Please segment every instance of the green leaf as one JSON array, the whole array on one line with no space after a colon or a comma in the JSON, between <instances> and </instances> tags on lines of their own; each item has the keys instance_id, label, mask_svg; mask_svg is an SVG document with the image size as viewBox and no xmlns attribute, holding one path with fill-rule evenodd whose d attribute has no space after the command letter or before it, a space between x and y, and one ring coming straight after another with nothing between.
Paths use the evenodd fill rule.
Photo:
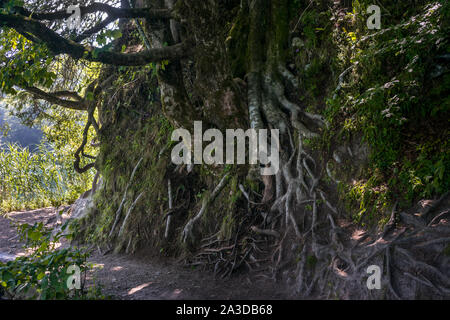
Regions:
<instances>
[{"instance_id":1,"label":"green leaf","mask_svg":"<svg viewBox=\"0 0 450 320\"><path fill-rule=\"evenodd\" d=\"M2 273L1 277L2 281L7 282L12 279L13 279L13 275L8 270L4 270Z\"/></svg>"},{"instance_id":2,"label":"green leaf","mask_svg":"<svg viewBox=\"0 0 450 320\"><path fill-rule=\"evenodd\" d=\"M120 38L122 35L121 31L118 29L113 31L112 32L112 37L115 39Z\"/></svg>"},{"instance_id":3,"label":"green leaf","mask_svg":"<svg viewBox=\"0 0 450 320\"><path fill-rule=\"evenodd\" d=\"M29 238L34 241L38 241L40 239L41 235L41 233L37 231L33 231L29 233Z\"/></svg>"}]
</instances>

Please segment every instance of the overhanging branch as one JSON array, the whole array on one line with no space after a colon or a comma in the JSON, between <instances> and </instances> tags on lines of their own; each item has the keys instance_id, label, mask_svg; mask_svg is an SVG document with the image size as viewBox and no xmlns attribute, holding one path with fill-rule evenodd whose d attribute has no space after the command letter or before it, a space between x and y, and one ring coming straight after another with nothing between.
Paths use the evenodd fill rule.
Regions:
<instances>
[{"instance_id":1,"label":"overhanging branch","mask_svg":"<svg viewBox=\"0 0 450 320\"><path fill-rule=\"evenodd\" d=\"M85 39L89 37L94 34L99 32L115 20L115 18L108 16L108 17L97 24L93 27L83 32L83 33L79 35L75 38L75 42L80 42Z\"/></svg>"},{"instance_id":2,"label":"overhanging branch","mask_svg":"<svg viewBox=\"0 0 450 320\"><path fill-rule=\"evenodd\" d=\"M66 108L69 108L75 110L86 111L87 109L85 102L81 100L81 98L75 92L65 91L60 91L53 93L48 93L36 87L24 87L23 89L28 92L32 94L36 98L45 100L53 104L56 104ZM70 100L62 99L59 97L68 97L77 99L79 101L74 101Z\"/></svg>"},{"instance_id":3,"label":"overhanging branch","mask_svg":"<svg viewBox=\"0 0 450 320\"><path fill-rule=\"evenodd\" d=\"M64 90L60 90L62 91L57 91L52 93L54 96L59 97L66 97L74 99L80 101L83 99L82 97L78 95L78 93L72 91Z\"/></svg>"},{"instance_id":4,"label":"overhanging branch","mask_svg":"<svg viewBox=\"0 0 450 320\"><path fill-rule=\"evenodd\" d=\"M79 6L81 16L92 13L101 12L107 13L111 17L115 19L124 18L135 18L158 19L173 19L174 17L171 11L166 9L138 8L116 8L104 3L99 3L95 2L87 6ZM66 10L61 10L53 12L43 13L39 13L32 12L22 7L15 7L16 12L24 16L30 17L36 20L43 21L52 21L65 19L71 16L73 13L67 13Z\"/></svg>"},{"instance_id":5,"label":"overhanging branch","mask_svg":"<svg viewBox=\"0 0 450 320\"><path fill-rule=\"evenodd\" d=\"M71 40L66 39L36 20L18 15L6 14L0 14L0 23L4 26L14 29L20 33L28 33L41 43L45 43L51 52L56 55L61 54L67 54L76 59L85 59L89 61L110 64L126 66L135 66L144 65L153 62L159 62L163 60L177 60L188 55L188 44L182 43L161 48L156 48L136 53L121 53L108 51L89 46L84 46Z\"/></svg>"}]
</instances>

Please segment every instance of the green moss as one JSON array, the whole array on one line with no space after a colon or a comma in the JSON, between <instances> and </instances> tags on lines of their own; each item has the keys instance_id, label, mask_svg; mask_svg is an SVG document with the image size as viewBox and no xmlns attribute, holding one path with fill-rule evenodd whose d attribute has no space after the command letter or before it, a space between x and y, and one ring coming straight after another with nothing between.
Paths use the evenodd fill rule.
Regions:
<instances>
[{"instance_id":1,"label":"green moss","mask_svg":"<svg viewBox=\"0 0 450 320\"><path fill-rule=\"evenodd\" d=\"M231 238L233 234L236 221L234 219L230 213L223 218L222 223L220 228L219 239L229 239Z\"/></svg>"},{"instance_id":2,"label":"green moss","mask_svg":"<svg viewBox=\"0 0 450 320\"><path fill-rule=\"evenodd\" d=\"M245 5L239 12L236 18L231 25L226 42L227 47L230 53L231 67L232 73L234 77L244 78L246 74L247 56L247 41L249 29L248 16L248 9Z\"/></svg>"},{"instance_id":3,"label":"green moss","mask_svg":"<svg viewBox=\"0 0 450 320\"><path fill-rule=\"evenodd\" d=\"M164 202L162 195L166 196L167 188L160 188L166 184L165 179L169 158L167 154L163 157L158 154L169 143L168 139L173 128L169 122L161 113L160 109L153 108L149 110L145 100L146 96L137 95L127 96L132 91L118 91L117 95L122 101L127 100L135 106L135 113L130 113L125 111L113 112L116 108L114 104L103 106L102 115L105 122L102 128L100 139L102 143L97 161L98 168L105 184L94 196L95 210L80 222L79 228L79 236L87 242L103 243L111 240L115 241L115 251L125 250L128 246L129 251L135 250L143 240L156 243L161 239L157 237L150 239L151 232L150 227L156 227L159 233L164 226L159 206ZM141 157L143 159L134 179L130 184L122 212L122 218L116 228L116 234L128 209L139 193L144 192L145 196L135 207L128 221L125 231L121 237L114 239L109 239L109 234L126 187L130 182L131 173ZM145 230L139 229L149 238L145 240L141 233L136 235L136 231L140 226L145 226ZM138 88L152 83L134 81Z\"/></svg>"},{"instance_id":4,"label":"green moss","mask_svg":"<svg viewBox=\"0 0 450 320\"><path fill-rule=\"evenodd\" d=\"M349 185L341 184L340 191L341 196L345 203L347 211L349 212L355 222L363 224L382 226L387 217L392 204L391 201L389 192L387 188L379 185L378 181L373 177L367 181L354 181L353 185Z\"/></svg>"},{"instance_id":5,"label":"green moss","mask_svg":"<svg viewBox=\"0 0 450 320\"><path fill-rule=\"evenodd\" d=\"M337 97L332 90L327 97L324 114L331 125L325 132L320 144L324 150L329 150L335 145L341 145L361 136L370 149L369 168L358 173L347 170L345 164L337 166L336 172L351 172L341 179L345 186L341 195L357 222L383 224L386 219L386 213L397 200L401 208L408 207L419 198L429 198L447 191L450 187L450 152L448 146L450 132L442 120L449 118L450 102L448 93L450 86L450 74L443 74L438 79L430 80L430 72L434 67L434 57L448 51L448 44L436 45L436 41L449 33L449 24L444 17L450 6L447 2L437 0L441 7L432 9L424 3L408 7L403 4L392 2L386 8L391 14L383 18L382 32L367 30L365 9L370 1L357 1L352 4L354 10L338 20L339 27L332 32L337 59L333 59L333 66L338 70L335 78L350 65L355 66L344 79L342 88ZM305 79L313 97L315 89L314 78L321 60L316 57L311 65L311 75L305 74ZM316 42L316 34L306 30L309 45L319 52L323 47ZM314 19L312 14L304 19Z\"/></svg>"},{"instance_id":6,"label":"green moss","mask_svg":"<svg viewBox=\"0 0 450 320\"><path fill-rule=\"evenodd\" d=\"M287 0L275 0L270 2L271 4L271 26L269 32L269 37L270 41L269 45L268 62L276 64L272 67L276 68L281 61L286 61L286 56L288 43L289 29L289 9Z\"/></svg>"}]
</instances>

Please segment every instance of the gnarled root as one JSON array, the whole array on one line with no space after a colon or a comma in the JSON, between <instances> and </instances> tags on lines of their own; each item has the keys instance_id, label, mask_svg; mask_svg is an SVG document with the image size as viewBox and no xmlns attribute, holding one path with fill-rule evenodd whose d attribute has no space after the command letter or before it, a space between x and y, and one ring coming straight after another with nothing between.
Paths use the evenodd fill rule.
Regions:
<instances>
[{"instance_id":1,"label":"gnarled root","mask_svg":"<svg viewBox=\"0 0 450 320\"><path fill-rule=\"evenodd\" d=\"M443 254L449 243L450 226L446 218L449 210L440 212L436 209L443 203L448 194L426 209L422 215L414 216L402 212L398 214L395 205L392 211L391 218L383 231L375 235L367 233L360 237L351 222L344 223L345 218L328 198L321 184L321 173L331 170L323 170L303 146L302 139L318 136L305 126L305 122L311 127L320 128L327 125L321 117L307 113L284 96L284 88L279 81L274 81L272 77L265 77L260 88L260 104L258 109L270 126L280 129L289 139L292 150L281 150L281 163L279 172L275 177L275 198L269 212L261 212L259 224L252 223L249 227L254 231L254 238L246 238L234 243L233 247L225 246L203 252L201 256L213 265L217 274L228 275L240 266L245 266L253 272L262 273L265 278L277 280L282 278L290 280L297 297L360 299L409 299L427 297L450 298L449 258ZM372 290L367 286L368 268L372 265L380 266L381 287L387 290ZM251 200L248 193L244 192L250 210L261 205ZM291 127L298 133L296 147L290 133ZM284 70L280 73L287 82L293 82ZM402 218L403 225L398 226L397 216ZM255 98L259 94L253 90L252 94Z\"/></svg>"},{"instance_id":2,"label":"gnarled root","mask_svg":"<svg viewBox=\"0 0 450 320\"><path fill-rule=\"evenodd\" d=\"M189 239L192 239L193 233L193 229L196 222L204 215L207 210L209 206L215 199L224 187L225 187L229 180L229 175L227 172L223 177L210 196L203 199L202 206L198 214L188 221L183 230L182 235L182 241L185 242Z\"/></svg>"}]
</instances>

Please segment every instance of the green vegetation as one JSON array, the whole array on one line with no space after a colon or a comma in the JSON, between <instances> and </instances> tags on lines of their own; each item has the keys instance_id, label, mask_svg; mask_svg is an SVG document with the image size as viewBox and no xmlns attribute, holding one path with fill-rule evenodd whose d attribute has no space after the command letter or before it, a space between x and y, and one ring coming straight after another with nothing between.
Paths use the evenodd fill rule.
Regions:
<instances>
[{"instance_id":1,"label":"green vegetation","mask_svg":"<svg viewBox=\"0 0 450 320\"><path fill-rule=\"evenodd\" d=\"M86 261L87 255L83 250L73 247L69 249L57 249L56 245L62 237L65 227L64 225L61 231L52 236L52 230L46 229L42 223L31 226L26 223L18 227L21 240L26 240L25 247L31 250L31 255L20 257L6 263L0 263L0 286L8 298L49 300L54 299L86 299L103 298L99 287L94 287L86 290L85 285L86 275L87 271L91 268ZM73 280L72 284L76 283L74 270L71 270L70 266L78 266L80 273L80 288L69 289L68 284L71 284L70 280Z\"/></svg>"},{"instance_id":2,"label":"green vegetation","mask_svg":"<svg viewBox=\"0 0 450 320\"><path fill-rule=\"evenodd\" d=\"M380 216L398 200L401 207L407 207L419 198L429 198L447 191L450 186L450 135L448 124L450 105L449 93L450 87L450 74L441 71L439 57L450 51L450 44L448 40L450 9L449 1L436 1L432 3L406 7L398 3L392 3L382 9L382 30L369 30L366 26L367 15L365 11L370 1L353 1L353 11L342 17L336 17L338 28L334 30L333 39L338 51L334 63L341 72L349 67L349 72L343 76L340 91L328 93L327 108L324 112L331 125L324 137L330 141L345 141L360 136L370 149L368 168L358 177L353 177L344 182L341 188L349 208L356 208L355 219L360 222L362 218L380 222Z\"/></svg>"},{"instance_id":3,"label":"green vegetation","mask_svg":"<svg viewBox=\"0 0 450 320\"><path fill-rule=\"evenodd\" d=\"M37 119L31 122L27 121L29 114L24 104L30 101L20 99L13 101L4 98L9 104L25 108L20 112L16 111L17 115L21 117L23 121L29 125L37 122L44 135L40 143L32 150L22 147L17 144L7 143L0 146L0 212L8 212L14 210L32 209L50 206L57 206L74 202L82 192L90 189L95 172L92 168L81 175L74 170L74 154L82 140L81 132L88 115L54 105ZM89 144L85 148L85 153L93 156L97 153L96 148ZM93 128L88 133L88 137L92 142L95 138ZM91 160L83 158L82 165Z\"/></svg>"},{"instance_id":4,"label":"green vegetation","mask_svg":"<svg viewBox=\"0 0 450 320\"><path fill-rule=\"evenodd\" d=\"M395 211L407 209L419 200L436 198L450 189L450 138L448 120L450 116L450 2L441 0L389 1L355 0L179 1L173 11L166 2L159 2L162 10L130 9L87 3L80 29L70 30L54 7L41 7L33 1L0 0L0 93L6 108L28 125L39 124L46 140L35 153L12 144L0 153L0 211L69 204L90 187L95 172L100 182L85 201L84 214L70 225L76 241L109 247L107 251L133 253L140 249L214 269L223 279L239 269L272 270L272 278L294 278L297 291L308 296L340 270L348 274L350 280L361 276L360 260L372 264L372 247L361 241L353 251L353 228L363 230L373 240ZM261 178L255 165L175 165L171 159L170 133L177 128L192 129L193 121L203 121L204 129L253 128L280 129L280 175ZM59 298L68 296L59 283L67 261L80 258L77 253L56 252L55 265L35 259L23 271L14 261L2 274L4 287L13 294L29 281L41 298ZM383 264L395 286L394 275L406 275L393 260L402 261L387 247ZM381 8L381 30L368 28L368 7L375 4ZM50 246L41 225L22 231L44 244L43 253ZM334 278L335 289L321 295L344 297L337 288L344 282ZM398 296L407 297L411 290L398 287ZM54 291L45 290L46 281L56 281ZM159 8L149 0L139 4ZM368 294L364 284L360 293L363 298ZM401 216L398 222L409 224L408 219ZM54 0L61 9L66 1ZM58 274L52 280L44 277L48 274ZM296 258L297 268L289 262Z\"/></svg>"},{"instance_id":5,"label":"green vegetation","mask_svg":"<svg viewBox=\"0 0 450 320\"><path fill-rule=\"evenodd\" d=\"M92 178L92 174L78 175L73 168L73 160L60 152L60 150L51 149L50 145L40 144L38 151L33 153L26 148L15 145L9 144L6 150L0 149L0 181L2 181L0 188L0 211L7 212L14 210L32 209L50 206L55 206L70 203L77 199L80 193L90 188Z\"/></svg>"}]
</instances>

